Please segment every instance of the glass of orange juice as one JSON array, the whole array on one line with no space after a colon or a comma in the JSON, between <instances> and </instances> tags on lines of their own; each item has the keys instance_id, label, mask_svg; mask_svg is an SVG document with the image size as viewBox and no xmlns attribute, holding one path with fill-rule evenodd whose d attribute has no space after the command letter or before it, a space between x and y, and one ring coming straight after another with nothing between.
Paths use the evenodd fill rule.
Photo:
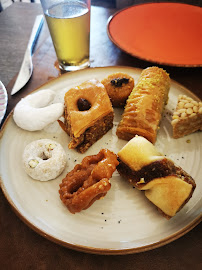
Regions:
<instances>
[{"instance_id":1,"label":"glass of orange juice","mask_svg":"<svg viewBox=\"0 0 202 270\"><path fill-rule=\"evenodd\" d=\"M48 26L55 50L58 60L60 69L66 71L72 71L82 69L90 66L89 53L90 55L90 12L91 0L41 0L41 3L43 10Z\"/></svg>"}]
</instances>

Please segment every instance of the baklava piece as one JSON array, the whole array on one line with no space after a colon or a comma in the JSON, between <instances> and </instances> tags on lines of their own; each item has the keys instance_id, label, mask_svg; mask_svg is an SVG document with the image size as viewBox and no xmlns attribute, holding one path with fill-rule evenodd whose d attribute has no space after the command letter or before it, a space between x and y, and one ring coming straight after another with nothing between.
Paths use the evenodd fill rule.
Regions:
<instances>
[{"instance_id":1,"label":"baklava piece","mask_svg":"<svg viewBox=\"0 0 202 270\"><path fill-rule=\"evenodd\" d=\"M119 165L117 167L118 172L136 188L144 192L145 196L152 202L168 220L172 217L188 202L192 195L196 186L195 182L191 176L180 167L175 165L173 161L167 158L157 151L153 144L141 136L136 136L131 140L119 151L118 156Z\"/></svg>"},{"instance_id":2,"label":"baklava piece","mask_svg":"<svg viewBox=\"0 0 202 270\"><path fill-rule=\"evenodd\" d=\"M106 78L101 81L101 82L105 87L109 96L113 106L116 107L124 107L127 99L134 87L134 80L130 75L123 73L119 72L110 75Z\"/></svg>"},{"instance_id":3,"label":"baklava piece","mask_svg":"<svg viewBox=\"0 0 202 270\"><path fill-rule=\"evenodd\" d=\"M77 87L71 89L65 94L64 101L65 105L64 118L64 123L60 121L60 125L67 133L71 137L71 141L68 146L71 149L77 148L78 152L83 153L113 127L113 120L114 114L113 109L105 88L99 81L93 79L83 83Z\"/></svg>"},{"instance_id":4,"label":"baklava piece","mask_svg":"<svg viewBox=\"0 0 202 270\"><path fill-rule=\"evenodd\" d=\"M173 115L171 125L172 123L173 131L173 137L176 138L180 138L184 136L188 135L202 129L202 102L198 102L189 97L185 95L179 95L177 104L176 109Z\"/></svg>"},{"instance_id":5,"label":"baklava piece","mask_svg":"<svg viewBox=\"0 0 202 270\"><path fill-rule=\"evenodd\" d=\"M168 100L168 94L170 87L170 79L168 74L163 69L156 67L149 67L142 71L142 72L138 82L128 98L126 104L122 118L118 126L116 134L121 139L128 140L132 139L135 135L139 135L144 137L153 143L156 141L157 130L159 125L164 107Z\"/></svg>"}]
</instances>

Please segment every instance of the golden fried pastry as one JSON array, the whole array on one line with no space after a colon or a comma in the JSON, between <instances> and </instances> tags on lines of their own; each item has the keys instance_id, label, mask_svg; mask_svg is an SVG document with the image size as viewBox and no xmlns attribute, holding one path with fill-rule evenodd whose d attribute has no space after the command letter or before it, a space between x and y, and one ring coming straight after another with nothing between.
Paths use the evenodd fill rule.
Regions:
<instances>
[{"instance_id":1,"label":"golden fried pastry","mask_svg":"<svg viewBox=\"0 0 202 270\"><path fill-rule=\"evenodd\" d=\"M188 135L202 129L202 102L198 102L189 97L185 95L179 95L177 104L176 109L173 115L171 125L172 123L173 131L173 137L176 138L180 138L184 136Z\"/></svg>"},{"instance_id":2,"label":"golden fried pastry","mask_svg":"<svg viewBox=\"0 0 202 270\"><path fill-rule=\"evenodd\" d=\"M72 171L68 173L62 181L59 192L62 202L66 205L70 212L74 214L88 208L97 200L105 196L107 192L111 187L110 179L118 164L117 157L114 153L106 149L102 149L97 155L88 156L84 158L81 164L77 164Z\"/></svg>"},{"instance_id":3,"label":"golden fried pastry","mask_svg":"<svg viewBox=\"0 0 202 270\"><path fill-rule=\"evenodd\" d=\"M99 81L93 79L83 83L77 87L71 89L65 94L64 103L65 101L64 123L59 122L61 126L71 137L71 141L68 146L71 150L72 149L76 148L79 152L83 153L93 144L105 134L113 127L113 120L114 114L113 109L105 88Z\"/></svg>"},{"instance_id":4,"label":"golden fried pastry","mask_svg":"<svg viewBox=\"0 0 202 270\"><path fill-rule=\"evenodd\" d=\"M142 71L142 72L138 82L134 89L131 93L127 101L125 109L123 114L122 119L118 126L116 134L120 139L129 140L133 138L136 134L142 136L146 138L153 143L156 141L157 130L161 119L161 115L165 105L168 99L168 94L170 86L170 79L168 74L163 69L156 67L149 67Z\"/></svg>"},{"instance_id":5,"label":"golden fried pastry","mask_svg":"<svg viewBox=\"0 0 202 270\"><path fill-rule=\"evenodd\" d=\"M124 107L127 99L134 87L134 79L130 76L129 75L124 73L119 72L110 75L106 78L101 81L102 83L105 87L109 96L113 106L116 107Z\"/></svg>"},{"instance_id":6,"label":"golden fried pastry","mask_svg":"<svg viewBox=\"0 0 202 270\"><path fill-rule=\"evenodd\" d=\"M119 151L118 156L119 164L117 167L118 172L135 187L140 190L144 191L145 196L155 205L156 205L160 212L168 219L172 217L188 202L192 195L196 186L195 182L192 177L181 168L175 165L173 161L167 158L157 151L153 144L143 137L137 135L132 139Z\"/></svg>"}]
</instances>

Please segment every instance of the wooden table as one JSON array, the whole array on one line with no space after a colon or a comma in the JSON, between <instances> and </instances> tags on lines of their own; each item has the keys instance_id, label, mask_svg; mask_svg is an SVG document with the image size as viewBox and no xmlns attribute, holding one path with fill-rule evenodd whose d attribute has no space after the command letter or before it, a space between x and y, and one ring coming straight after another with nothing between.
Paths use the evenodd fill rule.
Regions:
<instances>
[{"instance_id":1,"label":"wooden table","mask_svg":"<svg viewBox=\"0 0 202 270\"><path fill-rule=\"evenodd\" d=\"M202 225L200 224L191 231L179 239L171 243L157 249L137 254L126 255L106 256L87 254L62 247L42 237L28 227L14 214L9 205L1 190L0 193L0 255L1 269L83 269L152 269L201 269L202 261L201 257L202 243ZM21 98L53 77L59 76L60 72L54 66L56 58L52 43L46 25L44 26L37 45L34 56L34 70L32 78L24 88L14 96L10 95L11 90L14 83L16 74L19 70L23 56L29 37L35 16L42 13L41 8L39 4L15 3L0 14L0 79L7 87L9 101L6 116L12 110L15 105ZM91 67L120 65L144 68L153 64L132 57L124 53L114 46L109 39L106 32L106 24L109 16L113 14L116 10L97 7L92 7L91 40ZM163 66L170 73L170 77L183 85L195 93L198 97L202 98L202 68L181 68L169 67Z\"/></svg>"}]
</instances>

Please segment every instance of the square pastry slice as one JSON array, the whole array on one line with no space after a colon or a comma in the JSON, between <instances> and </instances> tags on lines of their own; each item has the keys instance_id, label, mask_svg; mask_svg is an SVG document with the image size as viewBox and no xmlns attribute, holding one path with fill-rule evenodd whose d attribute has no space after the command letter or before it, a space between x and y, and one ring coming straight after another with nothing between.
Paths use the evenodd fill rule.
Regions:
<instances>
[{"instance_id":1,"label":"square pastry slice","mask_svg":"<svg viewBox=\"0 0 202 270\"><path fill-rule=\"evenodd\" d=\"M173 115L171 125L172 123L173 131L173 137L175 138L179 138L190 134L196 131L201 130L202 130L202 102L198 102L189 97L185 95L179 95L177 104L176 109Z\"/></svg>"},{"instance_id":2,"label":"square pastry slice","mask_svg":"<svg viewBox=\"0 0 202 270\"><path fill-rule=\"evenodd\" d=\"M83 153L93 144L105 134L113 127L113 120L114 114L112 106L109 98L105 88L98 80L94 79L87 81L76 87L71 89L66 93L64 98L65 108L64 116L65 120L64 123L59 122L62 127L71 137L71 141L68 146L71 149L77 148L78 152Z\"/></svg>"}]
</instances>

